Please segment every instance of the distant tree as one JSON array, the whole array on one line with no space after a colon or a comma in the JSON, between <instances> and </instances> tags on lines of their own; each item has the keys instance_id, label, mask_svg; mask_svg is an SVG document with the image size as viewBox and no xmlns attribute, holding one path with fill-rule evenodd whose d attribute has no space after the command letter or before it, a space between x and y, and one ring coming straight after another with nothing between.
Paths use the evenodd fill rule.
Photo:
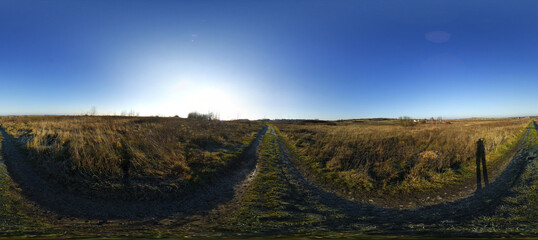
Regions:
<instances>
[{"instance_id":1,"label":"distant tree","mask_svg":"<svg viewBox=\"0 0 538 240\"><path fill-rule=\"evenodd\" d=\"M406 116L401 116L403 117L399 117L399 121L402 126L413 126L414 124L414 122L410 117Z\"/></svg>"},{"instance_id":2,"label":"distant tree","mask_svg":"<svg viewBox=\"0 0 538 240\"><path fill-rule=\"evenodd\" d=\"M204 114L196 112L192 112L188 114L188 118L191 119L209 120L207 121L215 120L219 120L219 115L212 112L210 112L206 114Z\"/></svg>"}]
</instances>

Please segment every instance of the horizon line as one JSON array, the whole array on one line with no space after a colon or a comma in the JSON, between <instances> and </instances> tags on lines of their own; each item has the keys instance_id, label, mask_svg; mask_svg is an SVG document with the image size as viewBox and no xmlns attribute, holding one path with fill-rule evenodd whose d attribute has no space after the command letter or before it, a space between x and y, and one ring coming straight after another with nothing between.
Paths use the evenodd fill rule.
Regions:
<instances>
[{"instance_id":1,"label":"horizon line","mask_svg":"<svg viewBox=\"0 0 538 240\"><path fill-rule=\"evenodd\" d=\"M158 118L176 118L189 119L186 117L182 117L178 115L135 115L101 114L93 114L95 115L87 114L0 114L0 117L44 117L48 116L57 117L115 117L132 117L151 118L149 117ZM353 118L328 119L312 118L256 118L258 119L245 118L229 119L225 120L221 119L216 119L222 121L234 121L241 120L258 121L262 120L281 121L340 121L363 120L397 120L401 117L408 117L412 120L431 120L431 118L415 118L407 116L402 116L398 117L375 117ZM520 118L534 118L538 117L538 115L519 115L517 116L489 117L482 117L478 116L468 117L444 117L440 116L442 120L455 120L478 119L497 119ZM439 117L435 117L434 120L438 120Z\"/></svg>"}]
</instances>

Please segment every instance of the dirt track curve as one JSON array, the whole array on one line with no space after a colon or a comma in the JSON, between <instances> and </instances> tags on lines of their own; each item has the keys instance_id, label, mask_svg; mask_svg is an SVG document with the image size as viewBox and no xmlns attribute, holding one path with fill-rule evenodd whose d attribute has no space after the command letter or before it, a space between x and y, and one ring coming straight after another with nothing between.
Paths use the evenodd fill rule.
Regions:
<instances>
[{"instance_id":1,"label":"dirt track curve","mask_svg":"<svg viewBox=\"0 0 538 240\"><path fill-rule=\"evenodd\" d=\"M25 197L33 204L45 211L49 211L60 215L88 219L132 219L159 218L175 216L180 217L207 212L224 202L228 202L252 180L257 160L257 153L260 141L267 130L266 126L257 136L246 151L241 161L241 168L235 171L220 177L218 181L198 189L181 199L165 200L141 201L108 200L94 199L78 196L70 192L62 191L62 187L45 180L37 174L25 155L15 141L4 129L0 129L3 138L2 151L9 174Z\"/></svg>"}]
</instances>

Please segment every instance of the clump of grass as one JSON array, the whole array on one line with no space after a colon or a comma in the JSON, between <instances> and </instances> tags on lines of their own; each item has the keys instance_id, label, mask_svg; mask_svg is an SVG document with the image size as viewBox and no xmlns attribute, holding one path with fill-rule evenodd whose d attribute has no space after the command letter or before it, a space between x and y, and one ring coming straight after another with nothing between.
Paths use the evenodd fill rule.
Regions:
<instances>
[{"instance_id":1,"label":"clump of grass","mask_svg":"<svg viewBox=\"0 0 538 240\"><path fill-rule=\"evenodd\" d=\"M42 116L38 117L0 117L1 126L22 144L40 175L77 192L108 198L137 198L142 199L172 196L206 183L233 165L255 137L264 124L247 121L204 121L197 119L132 117L79 116L75 117L57 117ZM130 184L125 184L126 179Z\"/></svg>"},{"instance_id":2,"label":"clump of grass","mask_svg":"<svg viewBox=\"0 0 538 240\"><path fill-rule=\"evenodd\" d=\"M524 133L525 127L528 123L529 119L500 119L496 120L465 120L453 121L449 124L421 124L403 127L396 122L381 124L377 121L368 124L368 122L340 122L335 126L307 124L301 125L281 123L279 133L286 141L288 147L303 166L319 180L346 192L363 191L386 193L395 193L427 190L440 188L444 185L470 177L474 171L475 143L478 138L484 138L487 157L490 168L513 148Z\"/></svg>"}]
</instances>

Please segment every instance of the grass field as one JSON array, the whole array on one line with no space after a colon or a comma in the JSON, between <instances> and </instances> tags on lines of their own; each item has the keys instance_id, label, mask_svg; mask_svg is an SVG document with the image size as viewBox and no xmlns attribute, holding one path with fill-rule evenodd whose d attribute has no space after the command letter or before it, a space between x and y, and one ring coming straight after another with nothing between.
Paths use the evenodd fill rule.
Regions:
<instances>
[{"instance_id":1,"label":"grass field","mask_svg":"<svg viewBox=\"0 0 538 240\"><path fill-rule=\"evenodd\" d=\"M174 118L99 117L95 116L79 117L42 117L1 117L0 123L7 133L18 141L27 153L41 176L66 187L75 192L108 198L147 199L179 194L189 189L209 181L229 167L239 158L243 150L249 145L263 125L259 123L246 121L209 121Z\"/></svg>"},{"instance_id":2,"label":"grass field","mask_svg":"<svg viewBox=\"0 0 538 240\"><path fill-rule=\"evenodd\" d=\"M278 234L285 239L294 238L296 234L342 237L366 234L458 236L536 236L537 174L538 133L529 119L462 120L442 124L413 124L405 127L399 120L347 121L273 122L266 129L263 122L233 121L210 121L203 119L128 117L43 117L3 117L0 122L9 139L1 150L9 163L21 159L13 156L26 155L43 178L87 195L88 201L94 201L95 196L106 198L131 198L135 202L153 197L176 197L179 203L191 206L184 196L205 195L204 191L185 192L190 188L209 183L221 187L214 179L222 179L231 171L248 171L240 181L220 181L229 185L232 197L219 199L209 197L191 198L210 208L194 212L172 211L168 214L134 218L111 217L97 218L52 211L25 197L24 187L12 178L14 167L0 160L0 237L26 236L73 237L87 236L134 237L265 236ZM498 185L500 177L490 185L489 192L461 196L461 201L443 201L435 205L408 209L383 207L342 197L341 190L367 195L371 192L395 198L400 194L420 195L424 191L434 189L444 192L453 182L474 186L475 141L480 137L485 139L489 168L503 170L504 158L512 153L515 146L519 149L512 162L526 163L517 168L506 168L514 185ZM251 165L235 164L249 146ZM127 180L122 166L127 158L129 164ZM150 201L157 206L168 201ZM326 181L323 185L310 177ZM23 154L13 154L19 147ZM18 148L12 140L20 143Z\"/></svg>"},{"instance_id":3,"label":"grass field","mask_svg":"<svg viewBox=\"0 0 538 240\"><path fill-rule=\"evenodd\" d=\"M338 188L346 192L364 192L399 193L440 188L446 184L460 181L473 175L476 147L475 142L480 138L484 138L488 163L490 168L515 146L524 132L525 126L529 124L530 119L497 119L495 120L460 120L441 123L426 123L403 126L397 121L390 120L378 121L343 121L336 123L281 123L277 124L281 134L287 141L289 147L299 161L317 179L327 185Z\"/></svg>"}]
</instances>

